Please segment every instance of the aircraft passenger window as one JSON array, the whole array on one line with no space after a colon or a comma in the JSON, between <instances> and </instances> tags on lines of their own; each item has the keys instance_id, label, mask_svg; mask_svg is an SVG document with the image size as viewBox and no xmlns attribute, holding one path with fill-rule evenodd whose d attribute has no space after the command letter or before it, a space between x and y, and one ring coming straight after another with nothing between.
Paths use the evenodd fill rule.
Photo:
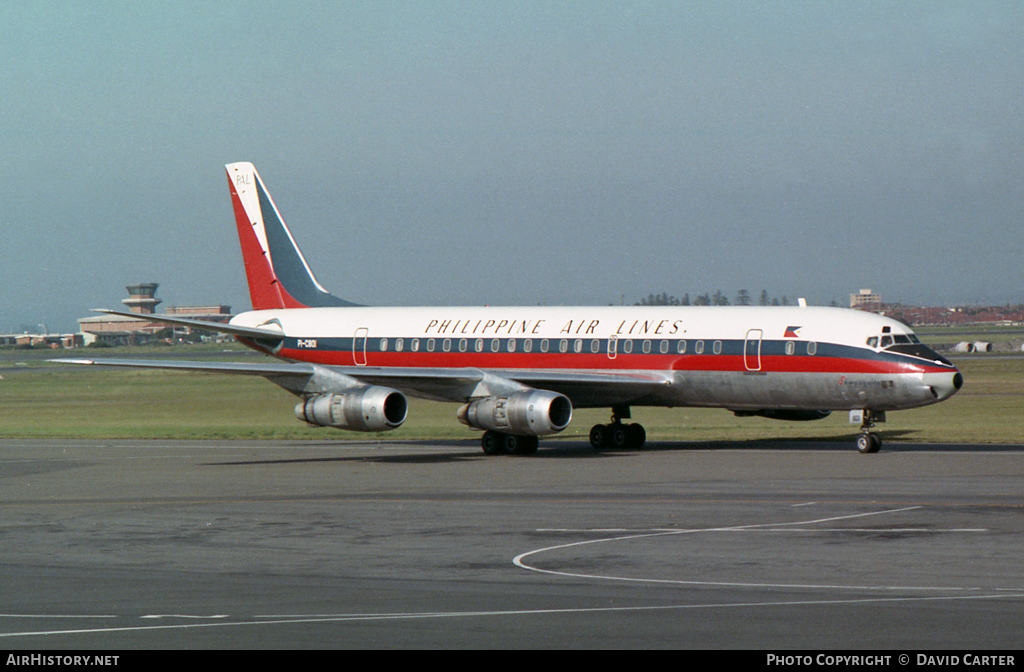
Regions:
<instances>
[{"instance_id":1,"label":"aircraft passenger window","mask_svg":"<svg viewBox=\"0 0 1024 672\"><path fill-rule=\"evenodd\" d=\"M622 342L622 351L627 354L632 353L632 340L627 339Z\"/></svg>"},{"instance_id":2,"label":"aircraft passenger window","mask_svg":"<svg viewBox=\"0 0 1024 672\"><path fill-rule=\"evenodd\" d=\"M466 352L466 351L468 347L468 343L467 339L460 339L459 344L459 351L462 352Z\"/></svg>"},{"instance_id":3,"label":"aircraft passenger window","mask_svg":"<svg viewBox=\"0 0 1024 672\"><path fill-rule=\"evenodd\" d=\"M722 343L719 339L713 342L713 353L717 355L722 353Z\"/></svg>"},{"instance_id":4,"label":"aircraft passenger window","mask_svg":"<svg viewBox=\"0 0 1024 672\"><path fill-rule=\"evenodd\" d=\"M677 342L677 353L681 354L685 354L687 347L687 343L684 339Z\"/></svg>"},{"instance_id":5,"label":"aircraft passenger window","mask_svg":"<svg viewBox=\"0 0 1024 672\"><path fill-rule=\"evenodd\" d=\"M581 339L577 339L574 344L574 351L575 353L579 353L582 351L583 343Z\"/></svg>"},{"instance_id":6,"label":"aircraft passenger window","mask_svg":"<svg viewBox=\"0 0 1024 672\"><path fill-rule=\"evenodd\" d=\"M884 348L891 346L893 342L892 336L888 335L884 335L881 339L881 347Z\"/></svg>"},{"instance_id":7,"label":"aircraft passenger window","mask_svg":"<svg viewBox=\"0 0 1024 672\"><path fill-rule=\"evenodd\" d=\"M695 354L699 355L703 353L704 349L704 343L701 339L695 342Z\"/></svg>"},{"instance_id":8,"label":"aircraft passenger window","mask_svg":"<svg viewBox=\"0 0 1024 672\"><path fill-rule=\"evenodd\" d=\"M568 348L568 344L567 340L563 339L562 339L559 344L559 350L562 354L563 353L567 352Z\"/></svg>"},{"instance_id":9,"label":"aircraft passenger window","mask_svg":"<svg viewBox=\"0 0 1024 672\"><path fill-rule=\"evenodd\" d=\"M404 345L404 339L400 338L398 338L395 342L395 350L400 353L403 349Z\"/></svg>"},{"instance_id":10,"label":"aircraft passenger window","mask_svg":"<svg viewBox=\"0 0 1024 672\"><path fill-rule=\"evenodd\" d=\"M419 348L419 339L412 339L410 347L411 352L418 352Z\"/></svg>"},{"instance_id":11,"label":"aircraft passenger window","mask_svg":"<svg viewBox=\"0 0 1024 672\"><path fill-rule=\"evenodd\" d=\"M591 353L598 353L600 350L600 341L597 339L593 339L591 342Z\"/></svg>"},{"instance_id":12,"label":"aircraft passenger window","mask_svg":"<svg viewBox=\"0 0 1024 672\"><path fill-rule=\"evenodd\" d=\"M433 352L435 347L435 340L433 339L428 339L427 344L427 351L429 352Z\"/></svg>"},{"instance_id":13,"label":"aircraft passenger window","mask_svg":"<svg viewBox=\"0 0 1024 672\"><path fill-rule=\"evenodd\" d=\"M651 348L651 344L650 340L644 340L642 344L642 349L645 354L651 353L650 352Z\"/></svg>"},{"instance_id":14,"label":"aircraft passenger window","mask_svg":"<svg viewBox=\"0 0 1024 672\"><path fill-rule=\"evenodd\" d=\"M663 340L660 344L660 352L664 354L668 352L669 348L669 343L667 340Z\"/></svg>"},{"instance_id":15,"label":"aircraft passenger window","mask_svg":"<svg viewBox=\"0 0 1024 672\"><path fill-rule=\"evenodd\" d=\"M382 352L386 352L388 347L388 339L385 338L380 340L380 351Z\"/></svg>"},{"instance_id":16,"label":"aircraft passenger window","mask_svg":"<svg viewBox=\"0 0 1024 672\"><path fill-rule=\"evenodd\" d=\"M532 351L532 339L525 339L523 345L523 351L527 353L528 353Z\"/></svg>"},{"instance_id":17,"label":"aircraft passenger window","mask_svg":"<svg viewBox=\"0 0 1024 672\"><path fill-rule=\"evenodd\" d=\"M483 351L484 343L483 339L476 339L474 348L476 352L481 352Z\"/></svg>"},{"instance_id":18,"label":"aircraft passenger window","mask_svg":"<svg viewBox=\"0 0 1024 672\"><path fill-rule=\"evenodd\" d=\"M793 355L795 352L795 341L787 341L785 347L785 353L788 355Z\"/></svg>"},{"instance_id":19,"label":"aircraft passenger window","mask_svg":"<svg viewBox=\"0 0 1024 672\"><path fill-rule=\"evenodd\" d=\"M817 350L817 346L816 342L807 342L807 354L812 356L816 354Z\"/></svg>"},{"instance_id":20,"label":"aircraft passenger window","mask_svg":"<svg viewBox=\"0 0 1024 672\"><path fill-rule=\"evenodd\" d=\"M451 348L451 339L444 339L442 344L442 348L444 352L449 352Z\"/></svg>"},{"instance_id":21,"label":"aircraft passenger window","mask_svg":"<svg viewBox=\"0 0 1024 672\"><path fill-rule=\"evenodd\" d=\"M548 339L542 339L541 341L540 348L541 352L545 352L544 353L548 352L549 347L549 343Z\"/></svg>"},{"instance_id":22,"label":"aircraft passenger window","mask_svg":"<svg viewBox=\"0 0 1024 672\"><path fill-rule=\"evenodd\" d=\"M500 340L498 339L492 339L491 344L491 351L494 352L498 352L500 347Z\"/></svg>"},{"instance_id":23,"label":"aircraft passenger window","mask_svg":"<svg viewBox=\"0 0 1024 672\"><path fill-rule=\"evenodd\" d=\"M508 339L507 344L507 349L509 353L515 352L516 348L516 339Z\"/></svg>"},{"instance_id":24,"label":"aircraft passenger window","mask_svg":"<svg viewBox=\"0 0 1024 672\"><path fill-rule=\"evenodd\" d=\"M873 348L877 347L878 343L879 340L877 336L872 336L867 339L867 345L872 348Z\"/></svg>"}]
</instances>

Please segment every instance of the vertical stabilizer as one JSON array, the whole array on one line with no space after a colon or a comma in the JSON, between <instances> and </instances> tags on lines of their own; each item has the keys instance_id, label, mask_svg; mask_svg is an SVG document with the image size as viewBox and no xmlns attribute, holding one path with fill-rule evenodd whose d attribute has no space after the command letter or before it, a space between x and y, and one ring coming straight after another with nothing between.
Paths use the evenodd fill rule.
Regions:
<instances>
[{"instance_id":1,"label":"vertical stabilizer","mask_svg":"<svg viewBox=\"0 0 1024 672\"><path fill-rule=\"evenodd\" d=\"M334 296L322 287L314 276L253 165L247 161L226 165L234 212L243 256L253 309L294 308L356 305Z\"/></svg>"}]
</instances>

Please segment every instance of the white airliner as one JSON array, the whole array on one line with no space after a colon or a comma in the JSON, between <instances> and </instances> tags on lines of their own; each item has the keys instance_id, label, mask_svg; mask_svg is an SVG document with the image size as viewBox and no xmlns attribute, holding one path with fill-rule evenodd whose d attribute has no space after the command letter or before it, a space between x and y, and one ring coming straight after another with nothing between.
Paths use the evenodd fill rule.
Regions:
<instances>
[{"instance_id":1,"label":"white airliner","mask_svg":"<svg viewBox=\"0 0 1024 672\"><path fill-rule=\"evenodd\" d=\"M362 307L335 297L318 283L252 163L227 164L226 168L253 308L234 317L229 324L109 311L104 312L233 334L241 342L280 360L266 364L120 360L75 360L87 364L178 369L261 375L302 398L294 410L299 419L313 425L368 432L396 429L407 419L407 395L460 403L458 421L483 431L482 446L486 454L533 454L540 438L566 429L576 407L610 407L613 421L590 429L590 442L596 448L640 448L647 434L640 424L624 423L634 406L719 407L740 415L792 420L819 420L834 410L862 411L859 451L876 453L882 442L871 429L889 411L919 407L949 399L964 381L955 366L922 344L905 324L878 315L850 309L815 307Z\"/></svg>"}]
</instances>

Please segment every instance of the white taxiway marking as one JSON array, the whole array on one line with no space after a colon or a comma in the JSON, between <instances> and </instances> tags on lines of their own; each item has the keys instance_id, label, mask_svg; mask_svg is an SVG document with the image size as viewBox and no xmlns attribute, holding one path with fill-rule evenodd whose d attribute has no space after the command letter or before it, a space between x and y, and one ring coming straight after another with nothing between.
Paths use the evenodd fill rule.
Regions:
<instances>
[{"instance_id":1,"label":"white taxiway marking","mask_svg":"<svg viewBox=\"0 0 1024 672\"><path fill-rule=\"evenodd\" d=\"M753 532L813 532L846 533L850 532L873 533L978 533L988 532L988 528L945 528L941 529L929 528L782 528L749 529L727 528L702 530L719 533L738 532L746 533ZM687 532L691 531L678 528L655 528L641 529L619 528L539 528L535 531L542 533L571 533L604 534L612 533L619 534L664 534L676 532Z\"/></svg>"},{"instance_id":2,"label":"white taxiway marking","mask_svg":"<svg viewBox=\"0 0 1024 672\"><path fill-rule=\"evenodd\" d=\"M0 618L46 619L106 619L117 618L117 615L74 615L52 614L4 614L0 613Z\"/></svg>"},{"instance_id":3,"label":"white taxiway marking","mask_svg":"<svg viewBox=\"0 0 1024 672\"><path fill-rule=\"evenodd\" d=\"M1 638L144 631L249 626L408 620L469 618L621 612L636 612L790 606L882 604L904 602L977 600L984 599L1024 599L1023 592L1018 594L875 598L828 600L809 600L670 605L626 607L610 607L488 611L359 614L266 616L253 616L254 620L143 626L134 626L0 633Z\"/></svg>"},{"instance_id":4,"label":"white taxiway marking","mask_svg":"<svg viewBox=\"0 0 1024 672\"><path fill-rule=\"evenodd\" d=\"M139 618L144 619L161 619L165 618L180 619L210 620L211 619L225 619L230 617L226 614L210 615L196 615L174 614L156 614L154 615L144 615Z\"/></svg>"},{"instance_id":5,"label":"white taxiway marking","mask_svg":"<svg viewBox=\"0 0 1024 672\"><path fill-rule=\"evenodd\" d=\"M900 513L922 508L920 505L902 508L784 523L769 523L709 528L679 529L642 533L588 540L546 547L522 553L513 559L513 563L520 568L535 572L564 577L651 584L730 587L747 588L781 588L853 590L974 591L983 590L978 587L930 586L894 586L874 585L866 586L831 584L799 584L785 583L711 581L664 579L590 574L543 569L526 563L525 558L553 551L596 544L666 536L715 532L782 531L805 531L797 527L837 521ZM885 533L885 529L877 529L870 532Z\"/></svg>"}]
</instances>

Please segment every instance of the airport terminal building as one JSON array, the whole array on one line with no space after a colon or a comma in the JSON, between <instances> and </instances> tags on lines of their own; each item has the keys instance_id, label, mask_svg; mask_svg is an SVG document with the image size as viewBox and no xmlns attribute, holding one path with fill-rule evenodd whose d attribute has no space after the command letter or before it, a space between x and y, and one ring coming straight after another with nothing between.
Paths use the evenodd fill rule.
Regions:
<instances>
[{"instance_id":1,"label":"airport terminal building","mask_svg":"<svg viewBox=\"0 0 1024 672\"><path fill-rule=\"evenodd\" d=\"M83 345L135 345L159 341L171 342L195 336L188 327L171 327L163 323L153 322L117 315L105 314L78 319ZM137 283L126 287L130 297L121 301L131 312L142 316L156 313L156 306L163 301L154 296L159 283ZM204 305L200 306L170 306L164 314L203 320L225 323L232 317L229 305Z\"/></svg>"}]
</instances>

